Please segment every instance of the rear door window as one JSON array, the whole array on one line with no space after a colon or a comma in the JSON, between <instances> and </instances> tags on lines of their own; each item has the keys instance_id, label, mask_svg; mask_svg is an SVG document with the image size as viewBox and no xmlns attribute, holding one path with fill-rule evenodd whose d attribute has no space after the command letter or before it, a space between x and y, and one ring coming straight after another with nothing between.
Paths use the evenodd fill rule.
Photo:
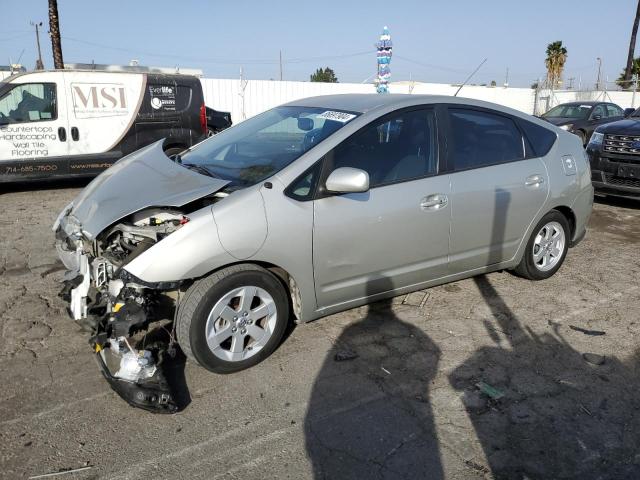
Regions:
<instances>
[{"instance_id":1,"label":"rear door window","mask_svg":"<svg viewBox=\"0 0 640 480\"><path fill-rule=\"evenodd\" d=\"M525 159L523 138L513 119L499 114L486 111L458 108L449 108L450 138L450 152L454 170L463 170L477 168Z\"/></svg>"}]
</instances>

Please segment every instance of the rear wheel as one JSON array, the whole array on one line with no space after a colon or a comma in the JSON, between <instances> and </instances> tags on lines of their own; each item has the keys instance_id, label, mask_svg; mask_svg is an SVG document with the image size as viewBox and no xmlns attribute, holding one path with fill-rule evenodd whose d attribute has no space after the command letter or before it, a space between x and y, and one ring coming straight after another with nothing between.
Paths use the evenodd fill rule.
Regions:
<instances>
[{"instance_id":1,"label":"rear wheel","mask_svg":"<svg viewBox=\"0 0 640 480\"><path fill-rule=\"evenodd\" d=\"M248 368L260 362L272 353L281 341L289 319L289 304L286 290L277 277L267 270L255 265L237 265L222 270L193 284L187 292L178 310L176 330L179 344L187 356L209 370L219 373L229 373Z\"/></svg>"},{"instance_id":2,"label":"rear wheel","mask_svg":"<svg viewBox=\"0 0 640 480\"><path fill-rule=\"evenodd\" d=\"M568 248L570 231L569 224L565 216L554 209L543 217L533 230L522 259L520 263L515 270L519 275L532 280L541 280L551 277L561 266L565 259Z\"/></svg>"}]
</instances>

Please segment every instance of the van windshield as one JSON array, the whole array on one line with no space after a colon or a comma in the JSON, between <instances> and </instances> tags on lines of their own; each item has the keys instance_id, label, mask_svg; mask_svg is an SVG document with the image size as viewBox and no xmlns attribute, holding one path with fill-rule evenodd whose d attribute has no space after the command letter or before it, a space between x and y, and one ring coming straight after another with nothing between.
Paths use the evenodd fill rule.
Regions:
<instances>
[{"instance_id":1,"label":"van windshield","mask_svg":"<svg viewBox=\"0 0 640 480\"><path fill-rule=\"evenodd\" d=\"M245 187L259 182L275 174L359 115L358 113L313 107L284 106L275 108L240 123L206 140L182 156L181 161L184 166L200 173L227 180L238 186Z\"/></svg>"}]
</instances>

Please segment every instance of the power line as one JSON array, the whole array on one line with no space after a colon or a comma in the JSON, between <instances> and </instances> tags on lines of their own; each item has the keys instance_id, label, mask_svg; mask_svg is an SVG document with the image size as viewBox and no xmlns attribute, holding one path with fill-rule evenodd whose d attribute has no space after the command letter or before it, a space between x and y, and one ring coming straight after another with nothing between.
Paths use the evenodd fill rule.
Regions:
<instances>
[{"instance_id":1,"label":"power line","mask_svg":"<svg viewBox=\"0 0 640 480\"><path fill-rule=\"evenodd\" d=\"M239 60L234 60L214 58L208 58L194 57L172 54L164 54L144 51L102 44L75 38L63 36L64 40L117 51L139 55L158 58L169 58L175 60L205 63L212 63L230 65L276 65L280 64L280 60L247 59ZM281 64L291 64L347 58L368 54L373 54L373 50L369 51L338 55L326 56L293 58L287 60L283 59Z\"/></svg>"}]
</instances>

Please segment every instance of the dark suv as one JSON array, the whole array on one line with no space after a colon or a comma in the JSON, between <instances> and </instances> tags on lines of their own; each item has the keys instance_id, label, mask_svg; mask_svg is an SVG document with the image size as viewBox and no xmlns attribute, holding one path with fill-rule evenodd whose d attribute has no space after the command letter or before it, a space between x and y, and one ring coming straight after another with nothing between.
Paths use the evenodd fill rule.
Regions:
<instances>
[{"instance_id":1,"label":"dark suv","mask_svg":"<svg viewBox=\"0 0 640 480\"><path fill-rule=\"evenodd\" d=\"M625 119L599 126L593 134L587 148L587 153L590 160L593 184L598 193L622 196L640 197L640 108Z\"/></svg>"}]
</instances>

